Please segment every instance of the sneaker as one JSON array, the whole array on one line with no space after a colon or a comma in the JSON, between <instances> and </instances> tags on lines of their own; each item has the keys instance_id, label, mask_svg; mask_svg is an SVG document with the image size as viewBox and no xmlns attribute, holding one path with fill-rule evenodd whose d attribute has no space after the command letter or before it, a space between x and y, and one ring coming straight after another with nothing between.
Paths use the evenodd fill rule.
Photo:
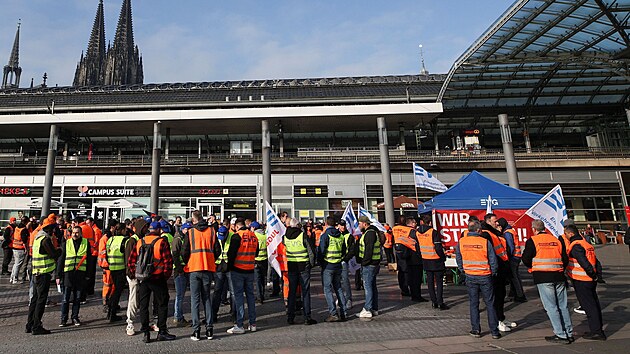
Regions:
<instances>
[{"instance_id":1,"label":"sneaker","mask_svg":"<svg viewBox=\"0 0 630 354\"><path fill-rule=\"evenodd\" d=\"M73 319L72 322L74 326L80 326L81 324L80 320L77 318L78 319Z\"/></svg>"},{"instance_id":2,"label":"sneaker","mask_svg":"<svg viewBox=\"0 0 630 354\"><path fill-rule=\"evenodd\" d=\"M492 334L492 338L495 339L499 339L503 336L499 333L495 333L497 334Z\"/></svg>"},{"instance_id":3,"label":"sneaker","mask_svg":"<svg viewBox=\"0 0 630 354\"><path fill-rule=\"evenodd\" d=\"M171 341L176 339L176 336L171 334L167 331L161 331L158 333L157 340L158 341Z\"/></svg>"},{"instance_id":4,"label":"sneaker","mask_svg":"<svg viewBox=\"0 0 630 354\"><path fill-rule=\"evenodd\" d=\"M213 338L213 328L207 328L206 331L206 336L207 340L212 340Z\"/></svg>"},{"instance_id":5,"label":"sneaker","mask_svg":"<svg viewBox=\"0 0 630 354\"><path fill-rule=\"evenodd\" d=\"M257 330L257 328L255 324L250 324L248 328L249 331L252 332L256 332Z\"/></svg>"},{"instance_id":6,"label":"sneaker","mask_svg":"<svg viewBox=\"0 0 630 354\"><path fill-rule=\"evenodd\" d=\"M68 325L67 321L61 321L61 324L60 322L59 327L66 327Z\"/></svg>"},{"instance_id":7,"label":"sneaker","mask_svg":"<svg viewBox=\"0 0 630 354\"><path fill-rule=\"evenodd\" d=\"M365 309L362 309L362 311L356 315L360 318L369 319L371 319L373 316L372 312Z\"/></svg>"},{"instance_id":8,"label":"sneaker","mask_svg":"<svg viewBox=\"0 0 630 354\"><path fill-rule=\"evenodd\" d=\"M511 328L507 326L502 322L504 321L499 321L498 326L498 330L501 332L510 332L511 330Z\"/></svg>"},{"instance_id":9,"label":"sneaker","mask_svg":"<svg viewBox=\"0 0 630 354\"><path fill-rule=\"evenodd\" d=\"M181 328L185 327L189 327L191 323L184 319L180 320L174 319L173 320L174 327Z\"/></svg>"},{"instance_id":10,"label":"sneaker","mask_svg":"<svg viewBox=\"0 0 630 354\"><path fill-rule=\"evenodd\" d=\"M510 321L506 319L502 321L505 326L506 324L506 326L511 328L515 328L517 327L517 323L512 321Z\"/></svg>"},{"instance_id":11,"label":"sneaker","mask_svg":"<svg viewBox=\"0 0 630 354\"><path fill-rule=\"evenodd\" d=\"M573 309L575 313L582 314L582 315L586 315L586 312L581 306Z\"/></svg>"},{"instance_id":12,"label":"sneaker","mask_svg":"<svg viewBox=\"0 0 630 354\"><path fill-rule=\"evenodd\" d=\"M150 326L151 330L155 332L159 332L159 327L155 324L150 324Z\"/></svg>"},{"instance_id":13,"label":"sneaker","mask_svg":"<svg viewBox=\"0 0 630 354\"><path fill-rule=\"evenodd\" d=\"M235 325L235 326L227 330L227 333L232 334L243 334L245 333L245 329L241 327L239 327Z\"/></svg>"},{"instance_id":14,"label":"sneaker","mask_svg":"<svg viewBox=\"0 0 630 354\"><path fill-rule=\"evenodd\" d=\"M555 335L553 336L546 336L545 339L548 342L553 343L570 344L571 342L570 340L566 338L562 338Z\"/></svg>"},{"instance_id":15,"label":"sneaker","mask_svg":"<svg viewBox=\"0 0 630 354\"><path fill-rule=\"evenodd\" d=\"M514 301L520 303L524 303L528 301L526 297L516 297L515 296Z\"/></svg>"},{"instance_id":16,"label":"sneaker","mask_svg":"<svg viewBox=\"0 0 630 354\"><path fill-rule=\"evenodd\" d=\"M589 340L594 340L605 341L607 338L605 334L603 333L587 333L582 336L582 338Z\"/></svg>"},{"instance_id":17,"label":"sneaker","mask_svg":"<svg viewBox=\"0 0 630 354\"><path fill-rule=\"evenodd\" d=\"M335 315L330 315L323 321L328 322L337 322L339 321L339 317Z\"/></svg>"},{"instance_id":18,"label":"sneaker","mask_svg":"<svg viewBox=\"0 0 630 354\"><path fill-rule=\"evenodd\" d=\"M199 341L201 340L200 331L198 330L199 331L194 331L190 338L191 340L195 341Z\"/></svg>"},{"instance_id":19,"label":"sneaker","mask_svg":"<svg viewBox=\"0 0 630 354\"><path fill-rule=\"evenodd\" d=\"M123 320L124 319L120 316L114 314L109 317L109 322L112 323L118 322Z\"/></svg>"},{"instance_id":20,"label":"sneaker","mask_svg":"<svg viewBox=\"0 0 630 354\"><path fill-rule=\"evenodd\" d=\"M471 330L469 333L472 337L476 338L480 338L481 336L480 331L475 330Z\"/></svg>"},{"instance_id":21,"label":"sneaker","mask_svg":"<svg viewBox=\"0 0 630 354\"><path fill-rule=\"evenodd\" d=\"M447 305L443 303L439 305L438 305L437 309L440 310L447 310L451 308Z\"/></svg>"},{"instance_id":22,"label":"sneaker","mask_svg":"<svg viewBox=\"0 0 630 354\"><path fill-rule=\"evenodd\" d=\"M130 324L127 325L126 329L126 333L128 336L132 336L135 335L135 329L134 325L130 323Z\"/></svg>"}]
</instances>

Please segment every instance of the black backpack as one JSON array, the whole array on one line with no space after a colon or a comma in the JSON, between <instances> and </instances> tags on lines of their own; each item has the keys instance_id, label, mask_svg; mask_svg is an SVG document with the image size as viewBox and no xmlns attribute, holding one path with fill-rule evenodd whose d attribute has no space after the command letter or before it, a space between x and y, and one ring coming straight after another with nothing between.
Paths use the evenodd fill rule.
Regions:
<instances>
[{"instance_id":1,"label":"black backpack","mask_svg":"<svg viewBox=\"0 0 630 354\"><path fill-rule=\"evenodd\" d=\"M135 276L136 280L140 283L150 278L153 273L155 269L154 264L154 246L157 241L161 239L161 237L158 237L149 244L146 243L144 239L139 240L142 242L139 250L137 259Z\"/></svg>"}]
</instances>

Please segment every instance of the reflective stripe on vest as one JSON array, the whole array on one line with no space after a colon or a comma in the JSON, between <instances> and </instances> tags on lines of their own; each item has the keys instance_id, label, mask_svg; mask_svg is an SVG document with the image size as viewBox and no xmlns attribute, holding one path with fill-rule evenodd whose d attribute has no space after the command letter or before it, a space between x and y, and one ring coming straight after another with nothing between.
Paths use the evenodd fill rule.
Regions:
<instances>
[{"instance_id":1,"label":"reflective stripe on vest","mask_svg":"<svg viewBox=\"0 0 630 354\"><path fill-rule=\"evenodd\" d=\"M543 272L563 272L562 255L562 247L560 241L554 236L547 234L538 234L531 238L535 245L536 251L536 255L532 261L532 272L536 271Z\"/></svg>"},{"instance_id":2,"label":"reflective stripe on vest","mask_svg":"<svg viewBox=\"0 0 630 354\"><path fill-rule=\"evenodd\" d=\"M214 254L214 246L216 237L214 228L209 227L202 231L192 228L188 232L190 244L190 257L184 269L185 272L209 271L214 272L216 271L216 266Z\"/></svg>"},{"instance_id":3,"label":"reflective stripe on vest","mask_svg":"<svg viewBox=\"0 0 630 354\"><path fill-rule=\"evenodd\" d=\"M300 233L298 237L294 239L289 239L285 237L283 241L286 249L286 257L288 262L309 262L309 257L307 249L304 245L304 234Z\"/></svg>"},{"instance_id":4,"label":"reflective stripe on vest","mask_svg":"<svg viewBox=\"0 0 630 354\"><path fill-rule=\"evenodd\" d=\"M379 237L377 233L375 244L374 242L374 244L373 248L372 261L380 261L381 257L381 247ZM365 233L364 233L359 240L359 258L363 259L364 255L365 248L365 244L364 239Z\"/></svg>"},{"instance_id":5,"label":"reflective stripe on vest","mask_svg":"<svg viewBox=\"0 0 630 354\"><path fill-rule=\"evenodd\" d=\"M399 244L404 246L410 249L411 251L416 252L417 241L411 238L410 235L414 229L406 226L398 225L393 228L394 236L394 240L395 244Z\"/></svg>"},{"instance_id":6,"label":"reflective stripe on vest","mask_svg":"<svg viewBox=\"0 0 630 354\"><path fill-rule=\"evenodd\" d=\"M122 246L123 242L126 242L125 236L118 235L109 238L106 244L106 258L109 265L109 271L125 270L125 257L124 252L119 251Z\"/></svg>"},{"instance_id":7,"label":"reflective stripe on vest","mask_svg":"<svg viewBox=\"0 0 630 354\"><path fill-rule=\"evenodd\" d=\"M258 245L258 239L254 233L248 230L241 230L236 233L241 237L240 243L234 263L234 267L243 270L248 271L253 270L255 266L255 262L256 252Z\"/></svg>"},{"instance_id":8,"label":"reflective stripe on vest","mask_svg":"<svg viewBox=\"0 0 630 354\"><path fill-rule=\"evenodd\" d=\"M481 237L472 236L468 237L463 237L459 242L460 253L462 258L462 266L466 275L483 276L487 276L492 274L487 254L488 251L487 246L488 244L486 239Z\"/></svg>"},{"instance_id":9,"label":"reflective stripe on vest","mask_svg":"<svg viewBox=\"0 0 630 354\"><path fill-rule=\"evenodd\" d=\"M490 232L487 233L491 236L491 239L495 254L503 261L507 261L508 257L506 247L506 242L505 238L501 237L498 236Z\"/></svg>"},{"instance_id":10,"label":"reflective stripe on vest","mask_svg":"<svg viewBox=\"0 0 630 354\"><path fill-rule=\"evenodd\" d=\"M21 228L17 227L19 228L15 228L11 236L12 240L9 246L11 248L19 250L24 250L25 246L23 242L21 233L26 228Z\"/></svg>"},{"instance_id":11,"label":"reflective stripe on vest","mask_svg":"<svg viewBox=\"0 0 630 354\"><path fill-rule=\"evenodd\" d=\"M45 233L40 233L34 241L33 246L32 269L34 275L38 275L48 273L52 273L56 268L56 263L52 257L47 254L43 255L40 252L42 245L43 240L47 237Z\"/></svg>"},{"instance_id":12,"label":"reflective stripe on vest","mask_svg":"<svg viewBox=\"0 0 630 354\"><path fill-rule=\"evenodd\" d=\"M581 281L594 281L586 272L576 259L570 257L569 262L567 268L567 274L571 279ZM574 246L578 244L584 248L588 262L594 267L596 266L596 260L595 249L590 243L583 239L576 241L572 242L569 247L569 255Z\"/></svg>"},{"instance_id":13,"label":"reflective stripe on vest","mask_svg":"<svg viewBox=\"0 0 630 354\"><path fill-rule=\"evenodd\" d=\"M226 239L223 243L220 241L218 241L221 249L221 252L218 258L215 262L215 264L219 264L223 261L227 263L228 259L227 255L229 248L230 243L231 241L232 233L229 233Z\"/></svg>"},{"instance_id":14,"label":"reflective stripe on vest","mask_svg":"<svg viewBox=\"0 0 630 354\"><path fill-rule=\"evenodd\" d=\"M76 250L74 246L74 240L72 239L66 241L66 256L64 264L64 272L77 271L86 271L87 267L87 263L83 257L87 257L88 240L82 238L81 241L78 252Z\"/></svg>"},{"instance_id":15,"label":"reflective stripe on vest","mask_svg":"<svg viewBox=\"0 0 630 354\"><path fill-rule=\"evenodd\" d=\"M256 256L255 260L260 262L263 261L267 260L268 256L267 249L267 238L265 234L257 233L255 233L256 236L258 240L259 247L258 252L258 256Z\"/></svg>"},{"instance_id":16,"label":"reflective stripe on vest","mask_svg":"<svg viewBox=\"0 0 630 354\"><path fill-rule=\"evenodd\" d=\"M422 259L431 260L436 260L441 258L437 254L435 249L435 245L433 241L433 229L430 229L423 234L417 233L416 236L418 239L420 251L421 253Z\"/></svg>"},{"instance_id":17,"label":"reflective stripe on vest","mask_svg":"<svg viewBox=\"0 0 630 354\"><path fill-rule=\"evenodd\" d=\"M333 237L329 235L329 242L324 260L329 263L340 263L342 258L342 250L344 242L344 237Z\"/></svg>"}]
</instances>

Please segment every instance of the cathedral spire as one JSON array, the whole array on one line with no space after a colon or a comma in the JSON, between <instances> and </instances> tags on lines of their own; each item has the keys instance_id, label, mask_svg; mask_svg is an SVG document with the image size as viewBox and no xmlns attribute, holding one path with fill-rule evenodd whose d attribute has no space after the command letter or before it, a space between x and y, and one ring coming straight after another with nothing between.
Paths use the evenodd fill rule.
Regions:
<instances>
[{"instance_id":1,"label":"cathedral spire","mask_svg":"<svg viewBox=\"0 0 630 354\"><path fill-rule=\"evenodd\" d=\"M74 86L85 86L102 85L103 83L106 56L105 41L105 26L103 0L100 0L94 21L92 30L85 55L82 55L75 73Z\"/></svg>"},{"instance_id":2,"label":"cathedral spire","mask_svg":"<svg viewBox=\"0 0 630 354\"><path fill-rule=\"evenodd\" d=\"M102 58L104 60L106 52L105 51L105 28L104 13L103 0L100 0L97 10L96 16L94 22L93 27L88 45L87 56Z\"/></svg>"},{"instance_id":3,"label":"cathedral spire","mask_svg":"<svg viewBox=\"0 0 630 354\"><path fill-rule=\"evenodd\" d=\"M143 71L138 48L134 43L131 0L123 0L116 32L113 44L111 48L108 52L105 80L106 85L143 84Z\"/></svg>"},{"instance_id":4,"label":"cathedral spire","mask_svg":"<svg viewBox=\"0 0 630 354\"><path fill-rule=\"evenodd\" d=\"M13 46L9 59L8 63L3 69L3 75L2 84L1 88L6 88L19 87L20 78L22 70L19 64L19 37L20 35L21 19L18 23Z\"/></svg>"}]
</instances>

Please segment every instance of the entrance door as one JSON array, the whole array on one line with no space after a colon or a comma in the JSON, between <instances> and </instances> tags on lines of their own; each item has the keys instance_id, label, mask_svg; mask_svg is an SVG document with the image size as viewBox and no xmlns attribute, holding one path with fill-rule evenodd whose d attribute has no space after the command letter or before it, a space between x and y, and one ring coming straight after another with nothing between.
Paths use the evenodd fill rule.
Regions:
<instances>
[{"instance_id":1,"label":"entrance door","mask_svg":"<svg viewBox=\"0 0 630 354\"><path fill-rule=\"evenodd\" d=\"M222 200L217 200L199 199L197 205L198 210L201 212L202 216L206 218L210 215L214 215L217 220L222 220L223 210L223 204Z\"/></svg>"}]
</instances>

